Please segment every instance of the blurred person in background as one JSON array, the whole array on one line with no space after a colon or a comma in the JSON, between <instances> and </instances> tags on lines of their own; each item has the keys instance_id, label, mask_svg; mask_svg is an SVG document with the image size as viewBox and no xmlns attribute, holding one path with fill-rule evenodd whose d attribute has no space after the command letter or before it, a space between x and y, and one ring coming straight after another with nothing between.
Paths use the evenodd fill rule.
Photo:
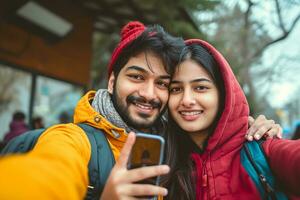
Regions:
<instances>
[{"instance_id":1,"label":"blurred person in background","mask_svg":"<svg viewBox=\"0 0 300 200\"><path fill-rule=\"evenodd\" d=\"M7 143L13 138L20 135L25 132L29 130L28 126L25 122L25 119L26 117L24 113L20 111L16 111L13 115L12 120L9 125L10 129L9 132L6 133L4 137L4 141L5 145Z\"/></svg>"},{"instance_id":2,"label":"blurred person in background","mask_svg":"<svg viewBox=\"0 0 300 200\"><path fill-rule=\"evenodd\" d=\"M34 129L38 129L45 128L44 122L42 117L40 116L36 117L33 118L31 128Z\"/></svg>"},{"instance_id":3,"label":"blurred person in background","mask_svg":"<svg viewBox=\"0 0 300 200\"><path fill-rule=\"evenodd\" d=\"M68 113L67 111L64 111L60 113L59 118L59 123L62 123L63 124L72 122L72 118Z\"/></svg>"}]
</instances>

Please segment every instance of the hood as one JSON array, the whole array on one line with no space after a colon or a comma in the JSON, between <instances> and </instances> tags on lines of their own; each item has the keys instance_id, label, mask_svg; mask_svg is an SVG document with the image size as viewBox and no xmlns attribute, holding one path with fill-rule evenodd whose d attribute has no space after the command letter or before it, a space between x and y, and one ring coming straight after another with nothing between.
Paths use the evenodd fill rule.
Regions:
<instances>
[{"instance_id":1,"label":"hood","mask_svg":"<svg viewBox=\"0 0 300 200\"><path fill-rule=\"evenodd\" d=\"M207 152L210 152L221 149L219 156L221 156L233 150L242 146L242 144L245 140L245 135L248 128L248 124L249 108L246 98L231 68L228 63L225 59L213 46L206 42L198 39L191 39L189 40L185 40L186 44L199 44L210 52L216 61L221 72L224 83L225 91L225 95L224 110L215 129L214 133L210 137L206 149Z\"/></svg>"}]
</instances>

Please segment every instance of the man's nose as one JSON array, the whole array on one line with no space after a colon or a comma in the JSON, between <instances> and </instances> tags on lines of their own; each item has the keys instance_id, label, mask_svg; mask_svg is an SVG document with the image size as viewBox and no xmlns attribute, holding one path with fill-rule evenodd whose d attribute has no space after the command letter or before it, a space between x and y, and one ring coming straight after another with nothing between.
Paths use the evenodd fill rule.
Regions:
<instances>
[{"instance_id":1,"label":"man's nose","mask_svg":"<svg viewBox=\"0 0 300 200\"><path fill-rule=\"evenodd\" d=\"M151 82L149 82L146 84L140 89L139 94L139 95L143 97L148 101L155 99L157 97L156 92L155 83Z\"/></svg>"}]
</instances>

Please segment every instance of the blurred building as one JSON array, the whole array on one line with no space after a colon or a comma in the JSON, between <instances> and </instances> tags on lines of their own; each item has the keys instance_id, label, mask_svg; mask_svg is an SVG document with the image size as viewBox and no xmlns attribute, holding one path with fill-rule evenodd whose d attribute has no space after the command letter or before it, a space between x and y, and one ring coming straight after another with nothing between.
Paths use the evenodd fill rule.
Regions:
<instances>
[{"instance_id":1,"label":"blurred building","mask_svg":"<svg viewBox=\"0 0 300 200\"><path fill-rule=\"evenodd\" d=\"M95 32L102 32L106 41L113 40L124 24L131 20L140 20L147 24L160 23L161 18L156 11L157 6L150 1L97 0L38 0L34 1L24 0L1 0L0 5L0 128L0 141L8 128L9 121L14 110L22 110L29 118L29 125L34 116L41 116L44 120L45 126L57 123L62 112L71 113L81 95L91 86L91 77L101 79L106 75L105 66L96 69L97 73L93 75L91 68L93 53L93 37ZM176 12L176 19L181 19L197 29L196 25L184 9L180 8ZM96 59L103 58L101 53Z\"/></svg>"},{"instance_id":2,"label":"blurred building","mask_svg":"<svg viewBox=\"0 0 300 200\"><path fill-rule=\"evenodd\" d=\"M1 17L0 28L0 126L4 128L0 131L0 140L8 127L8 123L12 113L16 110L23 110L31 120L33 116L41 116L45 119L45 123L48 125L55 123L59 114L64 110L73 109L77 101L89 84L89 78L92 49L93 20L79 4L62 1L14 1L9 0L0 2L0 13Z\"/></svg>"}]
</instances>

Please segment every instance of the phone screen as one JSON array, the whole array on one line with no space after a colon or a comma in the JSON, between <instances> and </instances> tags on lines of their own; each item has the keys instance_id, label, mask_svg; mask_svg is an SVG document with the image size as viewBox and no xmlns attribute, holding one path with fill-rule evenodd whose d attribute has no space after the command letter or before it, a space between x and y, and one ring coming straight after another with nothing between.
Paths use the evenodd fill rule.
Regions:
<instances>
[{"instance_id":1,"label":"phone screen","mask_svg":"<svg viewBox=\"0 0 300 200\"><path fill-rule=\"evenodd\" d=\"M129 164L128 162L128 168L131 169L147 166L159 165L162 164L164 145L164 140L161 136L146 134L145 134L140 133L136 134L136 140L131 152ZM154 178L147 179L141 182L143 183L154 184L158 184L158 177L154 177Z\"/></svg>"}]
</instances>

